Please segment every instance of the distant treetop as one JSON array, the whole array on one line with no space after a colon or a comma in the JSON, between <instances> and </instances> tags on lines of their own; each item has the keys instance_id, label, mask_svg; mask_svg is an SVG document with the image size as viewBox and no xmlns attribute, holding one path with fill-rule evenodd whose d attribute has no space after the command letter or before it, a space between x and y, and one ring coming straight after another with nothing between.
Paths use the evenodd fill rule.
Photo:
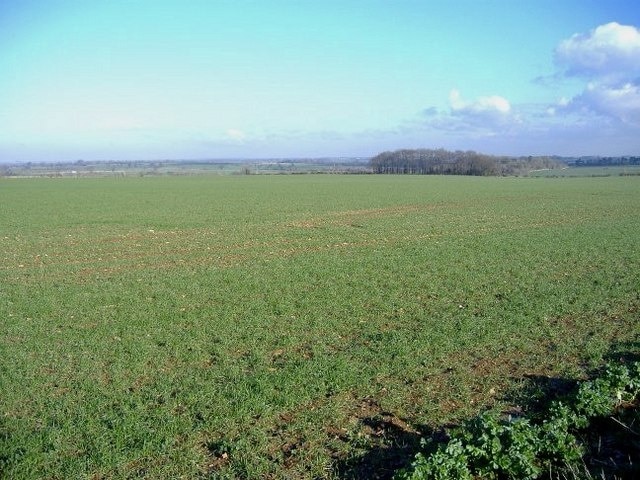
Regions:
<instances>
[{"instance_id":1,"label":"distant treetop","mask_svg":"<svg viewBox=\"0 0 640 480\"><path fill-rule=\"evenodd\" d=\"M526 173L532 170L558 168L562 165L557 161L548 157L516 157L496 156L479 153L472 151L450 151L443 149L404 149L393 151L386 151L377 155L370 160L370 165L374 173L387 174L466 175L482 176L515 175Z\"/></svg>"}]
</instances>

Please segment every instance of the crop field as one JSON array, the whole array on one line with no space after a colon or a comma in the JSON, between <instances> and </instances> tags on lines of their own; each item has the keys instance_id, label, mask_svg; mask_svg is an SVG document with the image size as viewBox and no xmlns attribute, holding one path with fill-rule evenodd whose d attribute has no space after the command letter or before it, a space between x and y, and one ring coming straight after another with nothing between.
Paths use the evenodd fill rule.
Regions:
<instances>
[{"instance_id":1,"label":"crop field","mask_svg":"<svg viewBox=\"0 0 640 480\"><path fill-rule=\"evenodd\" d=\"M528 409L536 399L534 379L579 379L607 360L640 354L640 176L588 178L505 178L347 175L233 176L206 175L193 177L0 179L0 478L154 478L387 478L412 448L434 428L472 416L490 405Z\"/></svg>"}]
</instances>

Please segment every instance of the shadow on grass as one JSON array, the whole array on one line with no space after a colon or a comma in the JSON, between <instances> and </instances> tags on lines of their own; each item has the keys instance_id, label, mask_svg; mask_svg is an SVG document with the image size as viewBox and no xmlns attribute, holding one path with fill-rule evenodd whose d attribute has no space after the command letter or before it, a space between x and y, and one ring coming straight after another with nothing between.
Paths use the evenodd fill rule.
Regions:
<instances>
[{"instance_id":1,"label":"shadow on grass","mask_svg":"<svg viewBox=\"0 0 640 480\"><path fill-rule=\"evenodd\" d=\"M444 441L444 437L425 426L417 429L408 428L405 424L394 416L386 412L382 412L374 416L362 418L361 422L363 430L367 431L372 444L365 454L356 458L341 460L337 463L337 473L339 478L347 480L380 480L391 479L396 471L410 465L420 448L421 438L432 438Z\"/></svg>"},{"instance_id":2,"label":"shadow on grass","mask_svg":"<svg viewBox=\"0 0 640 480\"><path fill-rule=\"evenodd\" d=\"M621 342L613 344L608 353L605 357L605 361L612 363L627 363L640 362L640 341L636 341L632 342Z\"/></svg>"}]
</instances>

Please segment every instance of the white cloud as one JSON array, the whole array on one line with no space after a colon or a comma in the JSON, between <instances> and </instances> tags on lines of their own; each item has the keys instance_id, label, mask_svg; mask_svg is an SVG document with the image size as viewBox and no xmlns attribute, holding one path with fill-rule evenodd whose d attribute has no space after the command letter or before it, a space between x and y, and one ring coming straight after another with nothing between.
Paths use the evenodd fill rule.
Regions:
<instances>
[{"instance_id":1,"label":"white cloud","mask_svg":"<svg viewBox=\"0 0 640 480\"><path fill-rule=\"evenodd\" d=\"M567 68L567 73L571 75L604 76L620 74L627 75L633 71L640 72L640 32L635 26L621 25L615 21L599 26L587 33L575 34L568 39L562 41L558 46L555 53L557 63Z\"/></svg>"},{"instance_id":2,"label":"white cloud","mask_svg":"<svg viewBox=\"0 0 640 480\"><path fill-rule=\"evenodd\" d=\"M238 129L232 128L226 130L226 135L229 139L237 141L241 141L245 139L246 135L244 131Z\"/></svg>"},{"instance_id":3,"label":"white cloud","mask_svg":"<svg viewBox=\"0 0 640 480\"><path fill-rule=\"evenodd\" d=\"M504 115L509 113L511 109L510 103L504 98L496 95L480 97L471 102L467 102L462 99L460 92L456 89L452 89L449 96L451 108L453 113L466 114L474 114L479 115L499 113Z\"/></svg>"},{"instance_id":4,"label":"white cloud","mask_svg":"<svg viewBox=\"0 0 640 480\"><path fill-rule=\"evenodd\" d=\"M566 73L570 75L579 75L587 78L589 82L580 93L569 99L563 98L557 105L549 108L556 114L562 113L582 116L584 120L595 115L607 120L636 126L640 125L640 87L636 79L640 72L640 31L634 26L624 25L614 22L599 26L587 33L576 34L560 43L556 50L556 61L567 69Z\"/></svg>"},{"instance_id":5,"label":"white cloud","mask_svg":"<svg viewBox=\"0 0 640 480\"><path fill-rule=\"evenodd\" d=\"M620 86L611 86L595 83L590 83L582 93L576 96L569 102L562 106L563 110L571 112L584 113L591 113L617 120L624 123L631 124L640 125L640 86L630 83L626 83Z\"/></svg>"},{"instance_id":6,"label":"white cloud","mask_svg":"<svg viewBox=\"0 0 640 480\"><path fill-rule=\"evenodd\" d=\"M465 100L457 89L452 89L449 95L450 112L422 112L427 119L427 124L439 130L468 134L480 137L506 133L515 124L519 123L519 118L513 114L509 101L503 97L496 95L479 97L471 101Z\"/></svg>"},{"instance_id":7,"label":"white cloud","mask_svg":"<svg viewBox=\"0 0 640 480\"><path fill-rule=\"evenodd\" d=\"M421 111L420 119L413 122L407 122L387 134L401 136L408 135L412 132L428 132L431 136L435 132L448 138L478 139L501 135L510 135L516 126L521 123L519 116L513 112L509 101L501 96L495 95L478 97L473 100L465 100L458 89L453 88L449 94L449 109L440 109L432 106Z\"/></svg>"}]
</instances>

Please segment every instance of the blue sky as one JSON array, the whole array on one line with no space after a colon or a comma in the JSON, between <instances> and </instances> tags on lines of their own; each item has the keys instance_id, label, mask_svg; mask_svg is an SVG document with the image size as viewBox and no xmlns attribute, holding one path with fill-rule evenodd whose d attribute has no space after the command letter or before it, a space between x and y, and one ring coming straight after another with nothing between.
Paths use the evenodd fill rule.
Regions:
<instances>
[{"instance_id":1,"label":"blue sky","mask_svg":"<svg viewBox=\"0 0 640 480\"><path fill-rule=\"evenodd\" d=\"M487 153L521 155L639 155L640 149L640 8L635 1L532 1L378 1L209 0L95 1L0 0L0 162L116 159L321 157L326 156L366 156L397 148L471 149Z\"/></svg>"}]
</instances>

